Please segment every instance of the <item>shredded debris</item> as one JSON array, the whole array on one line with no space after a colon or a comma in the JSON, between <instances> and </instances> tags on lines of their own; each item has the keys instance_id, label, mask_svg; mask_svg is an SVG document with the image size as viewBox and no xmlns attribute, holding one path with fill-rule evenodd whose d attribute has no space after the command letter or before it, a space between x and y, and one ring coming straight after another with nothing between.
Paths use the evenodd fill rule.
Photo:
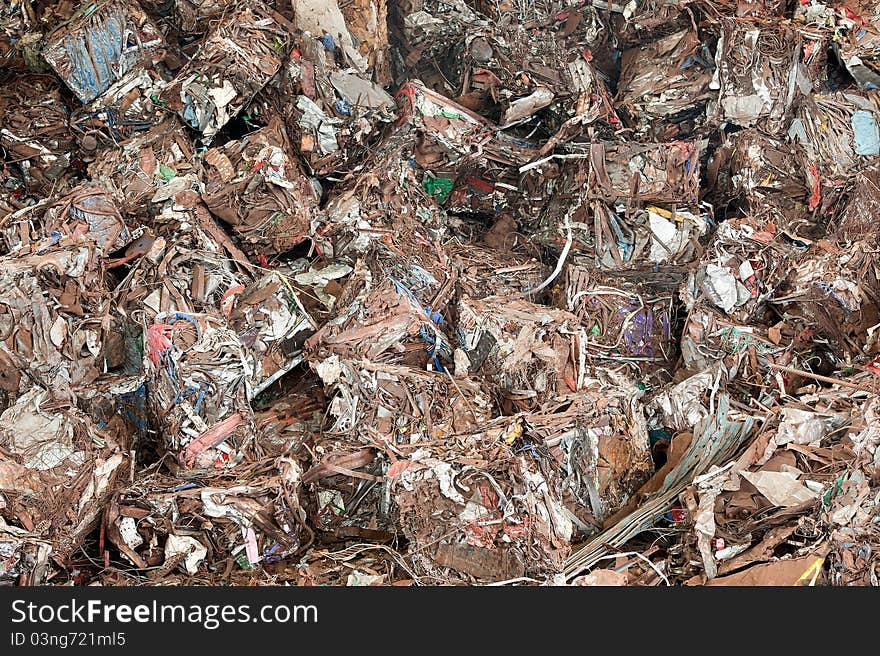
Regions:
<instances>
[{"instance_id":1,"label":"shredded debris","mask_svg":"<svg viewBox=\"0 0 880 656\"><path fill-rule=\"evenodd\" d=\"M880 5L876 0L647 3L487 3L474 0L141 0L0 2L0 585L878 585L880 558Z\"/></svg>"}]
</instances>

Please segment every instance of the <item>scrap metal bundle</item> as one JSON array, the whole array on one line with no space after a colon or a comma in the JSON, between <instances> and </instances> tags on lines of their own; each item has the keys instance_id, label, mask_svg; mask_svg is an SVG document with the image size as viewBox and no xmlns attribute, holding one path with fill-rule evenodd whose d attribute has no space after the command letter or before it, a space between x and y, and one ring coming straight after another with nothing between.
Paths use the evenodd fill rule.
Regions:
<instances>
[{"instance_id":1,"label":"scrap metal bundle","mask_svg":"<svg viewBox=\"0 0 880 656\"><path fill-rule=\"evenodd\" d=\"M876 3L696 0L692 2L490 3L479 0L101 0L93 3L3 2L0 12L0 585L261 584L599 584L876 583L880 392L880 228L880 57Z\"/></svg>"}]
</instances>

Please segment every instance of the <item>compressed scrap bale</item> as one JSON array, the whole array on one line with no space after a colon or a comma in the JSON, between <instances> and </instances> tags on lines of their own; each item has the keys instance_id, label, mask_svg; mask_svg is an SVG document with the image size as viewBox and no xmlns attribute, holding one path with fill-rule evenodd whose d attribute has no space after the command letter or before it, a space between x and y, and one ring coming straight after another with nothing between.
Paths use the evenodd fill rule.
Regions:
<instances>
[{"instance_id":1,"label":"compressed scrap bale","mask_svg":"<svg viewBox=\"0 0 880 656\"><path fill-rule=\"evenodd\" d=\"M773 296L801 255L806 252L806 243L801 246L776 231L772 221L766 223L762 217L732 218L720 224L696 269L689 272L687 280L682 286L680 295L687 309L691 309L700 299L705 298L733 320L744 324L763 319L766 309L766 301Z\"/></svg>"},{"instance_id":2,"label":"compressed scrap bale","mask_svg":"<svg viewBox=\"0 0 880 656\"><path fill-rule=\"evenodd\" d=\"M659 366L669 366L677 355L672 332L675 321L674 291L660 289L655 285L595 271L590 262L579 258L566 265L563 278L555 293L554 305L577 316L589 335L588 350L590 359L612 363L629 362L637 369L651 370ZM672 280L681 277L673 275Z\"/></svg>"},{"instance_id":3,"label":"compressed scrap bale","mask_svg":"<svg viewBox=\"0 0 880 656\"><path fill-rule=\"evenodd\" d=\"M0 259L0 384L0 388L12 399L37 384L51 390L54 397L63 402L73 402L77 395L77 389L90 384L103 369L105 320L109 312L108 291L94 246L61 244L47 253L24 256L7 256Z\"/></svg>"},{"instance_id":4,"label":"compressed scrap bale","mask_svg":"<svg viewBox=\"0 0 880 656\"><path fill-rule=\"evenodd\" d=\"M103 149L117 147L120 143L137 136L167 118L169 114L158 96L167 85L166 78L171 75L167 67L160 62L149 69L131 73L108 88L99 98L71 112L70 126L76 136L82 161L88 163L101 158Z\"/></svg>"},{"instance_id":5,"label":"compressed scrap bale","mask_svg":"<svg viewBox=\"0 0 880 656\"><path fill-rule=\"evenodd\" d=\"M202 198L211 212L230 226L244 241L246 249L267 255L287 252L298 243L309 237L312 219L317 207L318 197L312 183L300 167L298 159L292 153L285 129L278 120L270 125L248 135L240 141L230 141L221 147L208 150L204 156L207 170Z\"/></svg>"},{"instance_id":6,"label":"compressed scrap bale","mask_svg":"<svg viewBox=\"0 0 880 656\"><path fill-rule=\"evenodd\" d=\"M451 357L451 347L447 332L449 317L447 306L454 293L455 273L444 253L422 245L406 253L381 245L370 250L366 256L357 262L334 303L333 316L305 343L308 355L322 358L332 353L346 358L361 357L384 362L405 363L423 367L430 361L439 370Z\"/></svg>"},{"instance_id":7,"label":"compressed scrap bale","mask_svg":"<svg viewBox=\"0 0 880 656\"><path fill-rule=\"evenodd\" d=\"M587 125L601 125L610 132L619 122L613 111L605 84L606 72L595 69L611 59L611 49L603 16L592 7L568 8L567 13L554 13L544 6L528 19L510 5L428 2L424 3L403 3L393 7L391 25L408 78L422 80L428 88L455 100L480 115L507 128L528 122L539 126L563 141L581 133ZM560 31L555 24L565 18L565 27ZM577 57L572 50L579 46Z\"/></svg>"},{"instance_id":8,"label":"compressed scrap bale","mask_svg":"<svg viewBox=\"0 0 880 656\"><path fill-rule=\"evenodd\" d=\"M643 0L635 5L626 6L615 2L609 3L606 15L610 15L609 31L613 31L622 50L658 40L667 35L693 26L693 14L687 7L662 0Z\"/></svg>"},{"instance_id":9,"label":"compressed scrap bale","mask_svg":"<svg viewBox=\"0 0 880 656\"><path fill-rule=\"evenodd\" d=\"M501 131L490 121L424 86L419 80L406 82L398 94L402 118L417 129L413 159L422 189L448 211L494 211L507 203L507 198L517 187L516 166L523 165L538 155L538 149L529 142Z\"/></svg>"},{"instance_id":10,"label":"compressed scrap bale","mask_svg":"<svg viewBox=\"0 0 880 656\"><path fill-rule=\"evenodd\" d=\"M858 355L874 355L880 348L876 326L880 321L880 281L875 251L869 243L858 241L853 243L837 245L824 243L815 246L796 263L784 284L780 286L776 301L785 315L787 322L805 326L814 334L828 339L841 360Z\"/></svg>"},{"instance_id":11,"label":"compressed scrap bale","mask_svg":"<svg viewBox=\"0 0 880 656\"><path fill-rule=\"evenodd\" d=\"M450 164L461 157L472 154L471 143L479 143L482 147L477 155L481 158L509 165L514 163L525 164L536 154L536 148L523 139L517 139L493 129L495 124L480 115L428 88L417 79L405 84L398 93L403 117L414 124L447 152L446 157Z\"/></svg>"},{"instance_id":12,"label":"compressed scrap bale","mask_svg":"<svg viewBox=\"0 0 880 656\"><path fill-rule=\"evenodd\" d=\"M452 444L428 443L388 469L392 500L403 534L410 539L410 555L416 568L436 576L448 568L457 577L490 580L553 574L567 549L575 525L584 532L594 532L605 516L618 510L651 473L652 467L644 415L636 399L638 391L600 385L581 395L563 396L534 413L495 419ZM523 548L533 555L524 558Z\"/></svg>"},{"instance_id":13,"label":"compressed scrap bale","mask_svg":"<svg viewBox=\"0 0 880 656\"><path fill-rule=\"evenodd\" d=\"M326 405L326 399L320 379L310 371L303 383L297 384L294 389L271 401L260 409L255 409L255 421L258 431L259 446L267 456L279 456L287 454L299 454L305 451L304 445L312 444L320 433Z\"/></svg>"},{"instance_id":14,"label":"compressed scrap bale","mask_svg":"<svg viewBox=\"0 0 880 656\"><path fill-rule=\"evenodd\" d=\"M754 215L766 216L775 222L780 231L789 230L795 235L800 227L808 223L805 208L816 208L822 200L818 170L805 172L801 152L795 145L768 137L758 130L748 129L730 135L716 151L708 167L707 175L710 186L718 202L730 203L736 201L742 204Z\"/></svg>"},{"instance_id":15,"label":"compressed scrap bale","mask_svg":"<svg viewBox=\"0 0 880 656\"><path fill-rule=\"evenodd\" d=\"M208 313L220 316L228 313L232 294L255 280L255 274L245 255L218 225L208 210L199 200L199 195L192 187L198 184L196 175L175 176L153 195L154 207L158 212L147 229L127 248L123 257L115 258L108 266L128 265L132 269L117 288L116 305L123 316L143 312L149 321L160 312Z\"/></svg>"},{"instance_id":16,"label":"compressed scrap bale","mask_svg":"<svg viewBox=\"0 0 880 656\"><path fill-rule=\"evenodd\" d=\"M598 383L594 381L583 393L560 397L540 410L522 418L525 427L524 434L539 444L543 442L549 450L552 466L557 472L553 484L557 486L565 507L581 533L594 533L605 519L624 507L631 497L652 474L654 468L650 450L646 421L640 398L641 392L633 383L619 384Z\"/></svg>"},{"instance_id":17,"label":"compressed scrap bale","mask_svg":"<svg viewBox=\"0 0 880 656\"><path fill-rule=\"evenodd\" d=\"M0 224L2 239L0 246L3 252L18 255L43 253L67 236L92 242L105 255L126 246L133 234L125 222L116 197L103 185L92 183L84 183L60 198L45 205L41 203L27 207L5 217Z\"/></svg>"},{"instance_id":18,"label":"compressed scrap bale","mask_svg":"<svg viewBox=\"0 0 880 656\"><path fill-rule=\"evenodd\" d=\"M395 83L410 77L423 80L431 88L451 96L459 89L449 80L459 80L464 68L455 55L463 51L469 25L478 24L481 19L477 12L463 0L452 0L447 2L412 0L389 4L389 27L399 59L395 62Z\"/></svg>"},{"instance_id":19,"label":"compressed scrap bale","mask_svg":"<svg viewBox=\"0 0 880 656\"><path fill-rule=\"evenodd\" d=\"M549 481L551 474L526 454L516 456L501 442L500 430L472 435L453 449L430 446L418 450L404 460L399 460L388 473L392 503L403 534L409 541L408 554L416 571L440 580L497 581L529 576L547 577L559 571L569 551L573 526Z\"/></svg>"},{"instance_id":20,"label":"compressed scrap bale","mask_svg":"<svg viewBox=\"0 0 880 656\"><path fill-rule=\"evenodd\" d=\"M295 459L283 457L263 460L239 466L236 477L213 476L208 484L180 486L180 478L156 475L117 495L107 507L107 539L137 568L162 566L158 571L162 577L179 566L190 575L205 571L205 567L222 570L232 558L242 569L251 570L293 555L311 544L311 531L305 524L305 513L298 503L302 471Z\"/></svg>"},{"instance_id":21,"label":"compressed scrap bale","mask_svg":"<svg viewBox=\"0 0 880 656\"><path fill-rule=\"evenodd\" d=\"M253 413L249 403L252 372L243 347L237 335L214 315L174 313L159 313L146 328L144 336L144 369L146 373L148 402L155 428L165 450L172 452L181 470L224 468L235 466L245 458L254 441Z\"/></svg>"},{"instance_id":22,"label":"compressed scrap bale","mask_svg":"<svg viewBox=\"0 0 880 656\"><path fill-rule=\"evenodd\" d=\"M693 29L684 29L643 46L626 50L621 54L621 70L616 99L619 108L625 109L638 133L647 134L658 140L667 140L686 136L705 121L705 109L709 100L715 94L709 89L713 65L710 54Z\"/></svg>"},{"instance_id":23,"label":"compressed scrap bale","mask_svg":"<svg viewBox=\"0 0 880 656\"><path fill-rule=\"evenodd\" d=\"M685 141L645 144L625 142L595 142L586 147L581 147L585 152L577 153L575 161L563 165L562 178L574 188L583 188L590 197L611 201L622 199L640 200L674 204L680 207L695 207L699 201L700 158L707 144L704 140L689 142ZM522 173L539 168L546 162L549 166L553 156L519 168Z\"/></svg>"},{"instance_id":24,"label":"compressed scrap bale","mask_svg":"<svg viewBox=\"0 0 880 656\"><path fill-rule=\"evenodd\" d=\"M700 304L691 309L686 320L681 339L681 353L684 366L689 372L704 372L717 365L722 366L728 373L728 379L741 379L751 395L773 395L787 377L770 367L769 363L797 368L811 354L811 343L807 337L783 321L772 326L739 324L729 319L721 312Z\"/></svg>"},{"instance_id":25,"label":"compressed scrap bale","mask_svg":"<svg viewBox=\"0 0 880 656\"><path fill-rule=\"evenodd\" d=\"M877 240L880 235L877 223L877 218L880 214L880 168L872 167L857 174L854 178L845 206L833 225L832 234L842 241L852 241L863 239L868 241Z\"/></svg>"},{"instance_id":26,"label":"compressed scrap bale","mask_svg":"<svg viewBox=\"0 0 880 656\"><path fill-rule=\"evenodd\" d=\"M599 200L585 200L578 190L584 178L574 173L573 178L581 181L575 185L568 185L568 174L548 187L548 197L535 208L522 212L522 223L534 240L557 251L564 250L571 233L571 251L579 255L592 256L600 268L616 271L635 269L652 263L658 265L678 265L690 263L699 251L699 239L707 233L712 223L711 216L703 211L673 210L654 205L639 209L623 203L613 205Z\"/></svg>"},{"instance_id":27,"label":"compressed scrap bale","mask_svg":"<svg viewBox=\"0 0 880 656\"><path fill-rule=\"evenodd\" d=\"M179 42L190 42L204 35L209 28L236 4L236 0L143 0L142 4L153 14L163 16L162 27L171 26Z\"/></svg>"},{"instance_id":28,"label":"compressed scrap bale","mask_svg":"<svg viewBox=\"0 0 880 656\"><path fill-rule=\"evenodd\" d=\"M106 151L89 166L91 178L110 181L122 200L124 212L137 215L147 212L153 199L161 188L174 183L175 177L187 175L192 170L193 146L178 120L172 116L155 125L148 130L118 144L114 150Z\"/></svg>"},{"instance_id":29,"label":"compressed scrap bale","mask_svg":"<svg viewBox=\"0 0 880 656\"><path fill-rule=\"evenodd\" d=\"M837 0L825 3L814 0L796 6L794 15L796 20L819 29L834 31L833 49L837 58L844 66L861 89L880 89L880 30L877 26L880 21L880 5L874 0Z\"/></svg>"},{"instance_id":30,"label":"compressed scrap bale","mask_svg":"<svg viewBox=\"0 0 880 656\"><path fill-rule=\"evenodd\" d=\"M290 283L290 271L276 270L266 274L246 288L229 290L227 298L233 303L228 314L228 326L238 335L249 362L253 387L252 396L258 394L302 361L302 345L307 336L313 333L317 326L299 300Z\"/></svg>"},{"instance_id":31,"label":"compressed scrap bale","mask_svg":"<svg viewBox=\"0 0 880 656\"><path fill-rule=\"evenodd\" d=\"M125 470L123 454L128 445L121 436L100 428L74 407L53 403L52 394L45 389L35 388L23 395L0 415L0 445L5 455L0 458L0 490L8 502L0 511L9 520L22 516L27 517L32 529L40 538L52 543L52 559L63 565L95 527L110 496L114 493L117 479Z\"/></svg>"},{"instance_id":32,"label":"compressed scrap bale","mask_svg":"<svg viewBox=\"0 0 880 656\"><path fill-rule=\"evenodd\" d=\"M529 289L537 288L550 273L549 268L536 258L508 251L471 244L454 243L446 247L457 270L456 285L458 294L478 299L494 295L502 295L506 293L521 293Z\"/></svg>"},{"instance_id":33,"label":"compressed scrap bale","mask_svg":"<svg viewBox=\"0 0 880 656\"><path fill-rule=\"evenodd\" d=\"M322 360L312 360L310 364L328 388L335 392L328 413L335 419L329 435L344 435L351 443L374 444L377 440L394 445L402 443L414 445L474 430L491 417L491 407L489 395L471 379L451 379L448 374L362 360L351 360L332 355Z\"/></svg>"},{"instance_id":34,"label":"compressed scrap bale","mask_svg":"<svg viewBox=\"0 0 880 656\"><path fill-rule=\"evenodd\" d=\"M880 154L880 127L878 123L880 107L868 97L854 93L838 92L833 94L813 95L804 98L788 131L789 136L795 143L800 143L805 152L808 164L827 177L843 177L877 159Z\"/></svg>"},{"instance_id":35,"label":"compressed scrap bale","mask_svg":"<svg viewBox=\"0 0 880 656\"><path fill-rule=\"evenodd\" d=\"M347 359L332 355L322 360L311 359L311 364L332 396L327 412L333 423L316 441L313 450L320 457L304 475L303 482L314 486L316 527L339 536L391 539L395 529L385 486L373 486L363 491L364 481L384 482L383 476L388 468L388 460L369 446L388 444L389 449L410 451L426 444L444 443L475 431L491 417L491 398L475 381L468 379L454 380L447 374L394 365Z\"/></svg>"},{"instance_id":36,"label":"compressed scrap bale","mask_svg":"<svg viewBox=\"0 0 880 656\"><path fill-rule=\"evenodd\" d=\"M679 142L664 144L595 143L590 146L588 187L592 195L610 200L624 198L673 203L682 206L694 206L699 199L700 156L706 145L706 141L688 142Z\"/></svg>"},{"instance_id":37,"label":"compressed scrap bale","mask_svg":"<svg viewBox=\"0 0 880 656\"><path fill-rule=\"evenodd\" d=\"M715 56L716 71L711 88L720 90L718 100L709 109L709 114L719 121L725 120L744 128L758 127L770 135L779 135L787 128L790 112L797 97L811 91L812 84L802 69L801 58L803 38L799 32L782 22L757 19L737 19L724 17L720 19L721 32Z\"/></svg>"},{"instance_id":38,"label":"compressed scrap bale","mask_svg":"<svg viewBox=\"0 0 880 656\"><path fill-rule=\"evenodd\" d=\"M413 128L407 123L392 132L371 155L356 174L350 178L326 204L321 215L313 223L313 240L324 256L331 259L356 256L367 251L373 242L391 237L396 243L421 239L438 240L448 228L449 219L431 195L423 188L411 161L413 154Z\"/></svg>"},{"instance_id":39,"label":"compressed scrap bale","mask_svg":"<svg viewBox=\"0 0 880 656\"><path fill-rule=\"evenodd\" d=\"M16 584L27 586L36 586L44 584L47 576L50 572L49 561L52 551L52 543L22 528L7 524L0 513L0 585L9 586ZM4 495L0 494L0 500Z\"/></svg>"},{"instance_id":40,"label":"compressed scrap bale","mask_svg":"<svg viewBox=\"0 0 880 656\"><path fill-rule=\"evenodd\" d=\"M26 57L29 62L37 61L39 53L39 45L42 35L38 32L28 32L33 18L21 2L5 1L0 4L0 69L22 70L27 68Z\"/></svg>"},{"instance_id":41,"label":"compressed scrap bale","mask_svg":"<svg viewBox=\"0 0 880 656\"><path fill-rule=\"evenodd\" d=\"M27 196L36 193L63 192L69 183L67 173L72 163L74 142L68 123L69 113L62 97L60 85L56 79L41 75L31 75L18 78L0 91L0 144L6 152L6 157L16 163L21 172L21 189L17 195Z\"/></svg>"},{"instance_id":42,"label":"compressed scrap bale","mask_svg":"<svg viewBox=\"0 0 880 656\"><path fill-rule=\"evenodd\" d=\"M456 326L459 347L465 358L456 357L456 374L463 375L469 372L484 376L501 388L505 397L515 402L533 403L546 400L554 396L583 389L589 372L588 365L587 331L576 316L561 310L535 304L524 299L501 295L487 297L480 300L463 297L458 301L458 319Z\"/></svg>"},{"instance_id":43,"label":"compressed scrap bale","mask_svg":"<svg viewBox=\"0 0 880 656\"><path fill-rule=\"evenodd\" d=\"M43 56L84 105L95 100L126 75L150 63L164 45L162 34L135 0L103 0L82 7L69 22L62 25L47 36Z\"/></svg>"},{"instance_id":44,"label":"compressed scrap bale","mask_svg":"<svg viewBox=\"0 0 880 656\"><path fill-rule=\"evenodd\" d=\"M365 86L366 75L361 76L359 85L366 94L352 98L350 92L354 87L345 83L352 79L351 72L339 64L321 41L309 35L294 35L290 56L279 73L258 95L246 111L267 124L275 116L282 116L292 145L309 165L314 175L322 176L337 171L346 173L369 156L372 149L379 145L385 126L396 118L396 106L392 97L386 94L375 82Z\"/></svg>"},{"instance_id":45,"label":"compressed scrap bale","mask_svg":"<svg viewBox=\"0 0 880 656\"><path fill-rule=\"evenodd\" d=\"M282 53L286 52L293 27L286 19L257 0L249 0L236 6L236 11L228 13L209 35L194 58L190 60L160 95L160 99L181 116L188 125L196 129L207 142L254 97L279 70L282 64Z\"/></svg>"}]
</instances>

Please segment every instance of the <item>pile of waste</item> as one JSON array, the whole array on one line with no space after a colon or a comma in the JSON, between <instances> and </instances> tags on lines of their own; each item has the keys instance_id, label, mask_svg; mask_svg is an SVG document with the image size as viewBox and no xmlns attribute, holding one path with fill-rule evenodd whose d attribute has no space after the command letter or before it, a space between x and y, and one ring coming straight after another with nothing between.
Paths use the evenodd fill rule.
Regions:
<instances>
[{"instance_id":1,"label":"pile of waste","mask_svg":"<svg viewBox=\"0 0 880 656\"><path fill-rule=\"evenodd\" d=\"M876 585L880 576L880 101L880 4L876 0L726 1L593 0L486 3L478 0L96 0L1 0L0 25L0 585Z\"/></svg>"}]
</instances>

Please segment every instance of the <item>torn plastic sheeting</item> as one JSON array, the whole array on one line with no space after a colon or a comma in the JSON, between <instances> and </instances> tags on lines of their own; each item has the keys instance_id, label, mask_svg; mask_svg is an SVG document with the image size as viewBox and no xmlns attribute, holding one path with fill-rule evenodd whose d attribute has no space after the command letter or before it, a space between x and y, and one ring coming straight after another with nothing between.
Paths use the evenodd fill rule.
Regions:
<instances>
[{"instance_id":1,"label":"torn plastic sheeting","mask_svg":"<svg viewBox=\"0 0 880 656\"><path fill-rule=\"evenodd\" d=\"M337 71L329 75L330 82L343 99L352 106L364 106L375 109L394 109L394 99L379 86L348 71Z\"/></svg>"},{"instance_id":2,"label":"torn plastic sheeting","mask_svg":"<svg viewBox=\"0 0 880 656\"><path fill-rule=\"evenodd\" d=\"M813 445L818 446L819 442L830 434L843 427L847 422L847 417L837 414L813 412L791 407L786 407L782 409L780 422L774 444L780 446L791 443L802 445Z\"/></svg>"},{"instance_id":3,"label":"torn plastic sheeting","mask_svg":"<svg viewBox=\"0 0 880 656\"><path fill-rule=\"evenodd\" d=\"M294 11L296 28L305 32L309 32L316 38L320 38L326 34L330 39L332 46L328 50L338 46L348 59L354 62L360 74L366 72L368 62L357 46L358 42L348 28L346 18L337 2L317 2L313 0L294 0L292 4ZM372 32L377 32L379 27L377 23Z\"/></svg>"},{"instance_id":4,"label":"torn plastic sheeting","mask_svg":"<svg viewBox=\"0 0 880 656\"><path fill-rule=\"evenodd\" d=\"M855 154L860 155L871 156L880 155L880 128L878 125L876 114L862 110L858 110L852 114L851 122L854 135L855 147Z\"/></svg>"},{"instance_id":5,"label":"torn plastic sheeting","mask_svg":"<svg viewBox=\"0 0 880 656\"><path fill-rule=\"evenodd\" d=\"M297 99L296 107L302 111L300 122L302 126L314 132L317 136L317 143L320 147L323 155L328 155L337 151L339 147L335 126L344 123L340 118L326 115L308 96L299 95Z\"/></svg>"},{"instance_id":6,"label":"torn plastic sheeting","mask_svg":"<svg viewBox=\"0 0 880 656\"><path fill-rule=\"evenodd\" d=\"M183 563L186 570L191 574L196 574L198 570L199 565L204 559L207 554L207 548L205 547L194 538L189 536L179 536L170 534L166 541L164 550L166 561L179 555L183 557Z\"/></svg>"},{"instance_id":7,"label":"torn plastic sheeting","mask_svg":"<svg viewBox=\"0 0 880 656\"><path fill-rule=\"evenodd\" d=\"M766 498L776 506L785 507L797 506L820 496L820 492L810 489L793 474L788 472L780 472L764 471L750 472L744 471L740 475L750 483Z\"/></svg>"},{"instance_id":8,"label":"torn plastic sheeting","mask_svg":"<svg viewBox=\"0 0 880 656\"><path fill-rule=\"evenodd\" d=\"M116 0L105 0L96 4L90 4L82 8L70 22L60 27L47 37L47 44L43 50L43 56L83 103L89 103L103 93L114 83L130 71L148 62L156 50L164 45L161 34L147 15L134 0L127 0L123 3Z\"/></svg>"},{"instance_id":9,"label":"torn plastic sheeting","mask_svg":"<svg viewBox=\"0 0 880 656\"><path fill-rule=\"evenodd\" d=\"M282 54L287 48L293 27L286 19L257 0L248 0L226 16L208 36L199 51L162 93L160 98L208 141L232 118L241 110L282 66Z\"/></svg>"},{"instance_id":10,"label":"torn plastic sheeting","mask_svg":"<svg viewBox=\"0 0 880 656\"><path fill-rule=\"evenodd\" d=\"M718 367L713 367L693 375L655 395L646 406L647 423L650 430L671 429L675 432L686 432L706 419L710 411L704 402L705 394L715 389L720 381Z\"/></svg>"}]
</instances>

